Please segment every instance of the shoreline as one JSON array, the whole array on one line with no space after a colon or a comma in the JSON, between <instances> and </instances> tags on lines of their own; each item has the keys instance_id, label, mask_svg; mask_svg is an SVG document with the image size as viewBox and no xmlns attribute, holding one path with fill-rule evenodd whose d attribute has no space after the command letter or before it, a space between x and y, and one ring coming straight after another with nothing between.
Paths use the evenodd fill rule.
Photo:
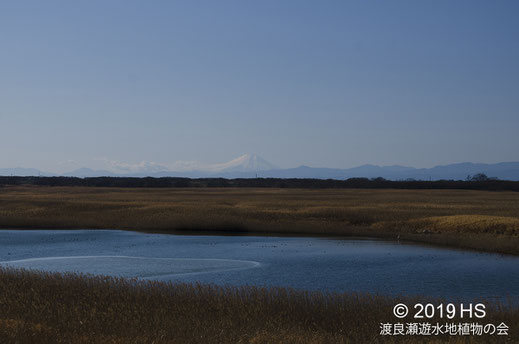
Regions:
<instances>
[{"instance_id":1,"label":"shoreline","mask_svg":"<svg viewBox=\"0 0 519 344\"><path fill-rule=\"evenodd\" d=\"M453 248L504 254L519 255L519 193L464 190L388 190L348 189L332 190L215 188L193 189L145 189L77 187L41 187L22 186L5 188L0 192L0 229L112 229L171 234L216 235L297 236L344 238L361 237L394 241L404 241Z\"/></svg>"},{"instance_id":2,"label":"shoreline","mask_svg":"<svg viewBox=\"0 0 519 344\"><path fill-rule=\"evenodd\" d=\"M242 231L242 232L219 230L175 230L171 231L163 230L130 230L144 233L178 235L236 236L256 236L279 237L302 237L353 240L377 240L391 242L402 242L415 245L422 245L450 249L515 256L519 256L519 249L515 249L519 244L519 238L512 237L512 243L509 238L502 238L508 242L511 249L507 247L490 250L484 247L478 247L477 243L483 242L488 243L489 240L495 239L494 235L481 235L473 241L458 242L461 238L457 236L442 234L414 234L410 233L392 234L383 234L377 235L372 233L369 228L353 228L356 230L342 235L332 233L312 232L288 232L254 231Z\"/></svg>"},{"instance_id":3,"label":"shoreline","mask_svg":"<svg viewBox=\"0 0 519 344\"><path fill-rule=\"evenodd\" d=\"M32 230L36 231L41 230L109 230L118 230L132 232L169 235L204 236L247 236L270 237L318 238L344 240L376 240L397 243L404 243L412 245L420 245L429 246L447 249L478 252L483 253L515 256L519 256L519 249L515 248L519 246L519 238L514 237L510 238L500 238L506 241L508 245L503 247L499 246L493 250L483 247L476 246L481 243L486 243L488 246L488 240L495 240L495 236L491 235L481 235L470 240L465 241L459 236L443 234L421 234L403 233L395 235L384 234L378 235L369 232L369 228L355 228L354 232L343 234L316 232L299 232L295 231L291 232L263 231L238 231L218 229L219 230L198 230L194 229L170 230L109 228L41 228L34 227L30 228L0 228L0 231L7 230Z\"/></svg>"}]
</instances>

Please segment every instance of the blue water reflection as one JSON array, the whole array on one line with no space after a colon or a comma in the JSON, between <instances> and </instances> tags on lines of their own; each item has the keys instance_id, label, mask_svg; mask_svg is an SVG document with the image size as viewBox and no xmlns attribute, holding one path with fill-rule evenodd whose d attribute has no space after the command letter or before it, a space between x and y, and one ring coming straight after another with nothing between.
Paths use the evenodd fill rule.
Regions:
<instances>
[{"instance_id":1,"label":"blue water reflection","mask_svg":"<svg viewBox=\"0 0 519 344\"><path fill-rule=\"evenodd\" d=\"M394 295L401 294L445 297L450 300L465 300L477 298L503 298L507 296L519 297L519 257L374 240L238 236L187 236L154 234L109 230L1 230L0 235L0 261L7 263L31 258L87 256L157 258L177 258L171 262L206 260L219 263L197 273L177 274L173 264L171 270L162 270L158 276L153 275L155 260L140 261L139 270L132 270L137 277L191 282L195 281L231 285L285 286L314 290L367 292ZM61 260L58 266L38 259L24 263L24 267L55 271L101 272L119 275L128 270L123 260L104 261L100 258L78 264L78 259ZM252 262L245 268L228 269L217 260L241 261ZM134 260L129 259L126 264L135 264ZM103 268L97 271L99 263Z\"/></svg>"}]
</instances>

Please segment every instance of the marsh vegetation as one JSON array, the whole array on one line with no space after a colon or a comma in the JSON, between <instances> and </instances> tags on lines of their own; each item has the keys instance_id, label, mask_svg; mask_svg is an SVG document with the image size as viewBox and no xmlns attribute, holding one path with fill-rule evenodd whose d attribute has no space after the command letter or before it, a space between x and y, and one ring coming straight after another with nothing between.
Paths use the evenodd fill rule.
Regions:
<instances>
[{"instance_id":1,"label":"marsh vegetation","mask_svg":"<svg viewBox=\"0 0 519 344\"><path fill-rule=\"evenodd\" d=\"M143 281L102 276L90 276L69 274L43 273L0 268L0 336L2 342L23 343L365 343L389 342L391 338L380 336L380 323L397 322L392 313L393 306L399 302L414 303L425 299L395 298L364 294L329 294L280 288L236 287L220 287L208 285ZM518 338L519 310L511 304L487 303L485 323L506 323L510 328L508 339ZM433 340L464 343L471 342L489 343L503 341L503 336L439 337ZM408 336L396 342L420 342L424 338ZM446 322L435 317L431 322ZM456 318L452 322L464 321Z\"/></svg>"},{"instance_id":2,"label":"marsh vegetation","mask_svg":"<svg viewBox=\"0 0 519 344\"><path fill-rule=\"evenodd\" d=\"M321 189L211 188L166 188L156 189L134 188L51 187L18 186L0 188L0 228L43 228L88 229L105 228L150 231L173 232L189 231L193 232L222 231L265 233L269 234L356 235L393 239L398 238L468 248L515 254L519 254L519 193L465 190Z\"/></svg>"},{"instance_id":3,"label":"marsh vegetation","mask_svg":"<svg viewBox=\"0 0 519 344\"><path fill-rule=\"evenodd\" d=\"M5 187L0 190L0 226L4 228L99 228L111 228L179 233L183 231L232 231L277 234L337 235L342 236L357 235L399 238L519 254L519 193L459 190L392 190L336 189L314 190L290 189L177 189L86 188L80 187ZM135 280L112 277L35 272L0 268L0 336L5 342L28 343L151 343L336 343L391 342L392 338L380 337L380 322L395 322L391 308L398 302L423 302L425 298L393 297L364 294L336 294L302 291L283 288L237 287ZM508 303L486 302L488 311L485 322L498 324L504 322L510 326L510 341L518 337L519 315L516 299ZM437 342L502 342L502 337L446 337L434 337ZM396 342L422 342L420 337L404 337Z\"/></svg>"}]
</instances>

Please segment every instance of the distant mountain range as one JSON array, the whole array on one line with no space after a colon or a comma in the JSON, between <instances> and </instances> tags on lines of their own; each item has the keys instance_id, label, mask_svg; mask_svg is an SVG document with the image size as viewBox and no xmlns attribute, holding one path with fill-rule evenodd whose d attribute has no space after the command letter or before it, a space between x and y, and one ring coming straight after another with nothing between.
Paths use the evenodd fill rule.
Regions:
<instances>
[{"instance_id":1,"label":"distant mountain range","mask_svg":"<svg viewBox=\"0 0 519 344\"><path fill-rule=\"evenodd\" d=\"M206 165L195 163L191 169L180 171L165 170L161 171L147 171L117 172L106 170L94 170L86 167L62 174L49 173L30 168L0 168L0 176L58 176L95 177L103 176L120 177L177 177L200 178L220 177L225 178L305 178L328 179L345 179L357 177L374 178L380 177L391 180L404 180L408 179L425 180L465 180L467 176L482 173L490 177L506 180L519 180L519 162L505 162L493 164L473 163L469 162L436 166L432 168L418 168L395 165L391 166L364 165L347 169L319 168L304 166L286 169L281 169L255 154L246 154L225 163Z\"/></svg>"},{"instance_id":2,"label":"distant mountain range","mask_svg":"<svg viewBox=\"0 0 519 344\"><path fill-rule=\"evenodd\" d=\"M37 169L31 168L23 168L20 167L16 168L0 168L0 176L56 176L57 174L45 172L43 172Z\"/></svg>"}]
</instances>

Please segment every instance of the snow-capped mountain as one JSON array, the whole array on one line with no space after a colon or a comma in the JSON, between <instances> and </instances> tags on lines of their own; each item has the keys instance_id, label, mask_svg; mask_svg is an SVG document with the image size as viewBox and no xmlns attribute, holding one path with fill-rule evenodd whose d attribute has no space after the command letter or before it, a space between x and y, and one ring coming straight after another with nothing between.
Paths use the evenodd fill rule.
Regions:
<instances>
[{"instance_id":1,"label":"snow-capped mountain","mask_svg":"<svg viewBox=\"0 0 519 344\"><path fill-rule=\"evenodd\" d=\"M153 162L143 162L132 164L119 161L113 161L106 159L102 160L106 167L101 170L95 170L88 168L82 168L63 174L65 176L89 177L108 176L139 177L151 176L156 177L176 176L179 177L215 177L222 176L229 177L238 174L245 174L250 177L261 171L277 170L279 168L256 154L245 154L227 162L212 164L206 164L195 161L179 161L169 164L161 164Z\"/></svg>"},{"instance_id":2,"label":"snow-capped mountain","mask_svg":"<svg viewBox=\"0 0 519 344\"><path fill-rule=\"evenodd\" d=\"M228 162L224 163L209 165L205 168L207 172L249 172L264 171L268 170L277 169L277 167L259 156L255 154L245 154L241 156Z\"/></svg>"},{"instance_id":3,"label":"snow-capped mountain","mask_svg":"<svg viewBox=\"0 0 519 344\"><path fill-rule=\"evenodd\" d=\"M425 180L465 180L468 176L483 173L490 177L494 177L505 180L514 180L519 181L519 162L505 162L493 164L471 163L462 163L436 166L432 168L418 168L394 165L390 166L365 165L347 169L321 168L302 166L294 168L280 169L257 155L253 154L246 154L225 163L205 164L195 161L178 161L172 164L162 164L151 162L141 162L136 164L109 161L105 163L106 168L98 170L87 168L82 168L63 174L43 172L35 169L21 168L0 168L0 176L60 176L93 177L107 176L128 177L177 177L200 178L312 178L323 179L344 179L360 177L371 178L381 177L392 180L404 180L408 179Z\"/></svg>"}]
</instances>

